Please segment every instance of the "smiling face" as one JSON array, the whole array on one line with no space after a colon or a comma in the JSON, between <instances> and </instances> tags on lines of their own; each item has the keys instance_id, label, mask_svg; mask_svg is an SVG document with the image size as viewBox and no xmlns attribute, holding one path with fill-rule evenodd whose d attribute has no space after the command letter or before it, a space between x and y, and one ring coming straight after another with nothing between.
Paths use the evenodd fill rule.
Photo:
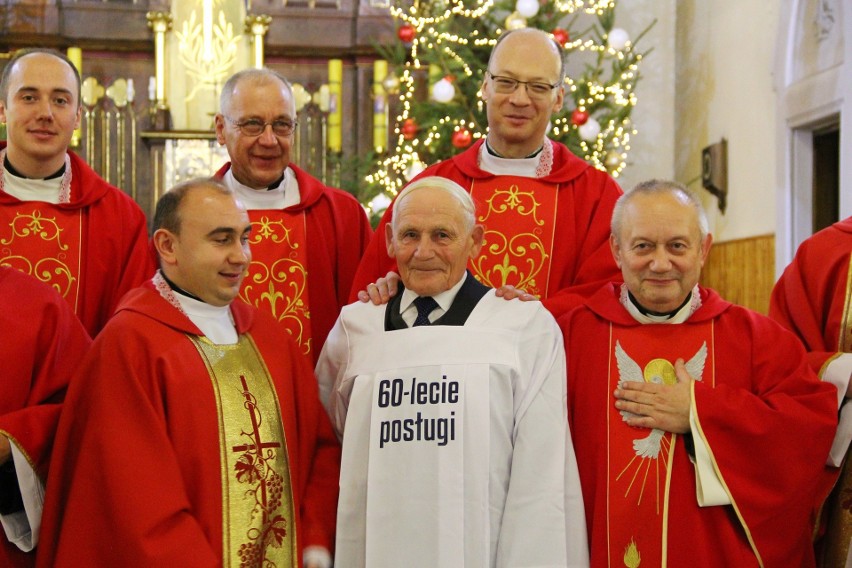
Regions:
<instances>
[{"instance_id":1,"label":"smiling face","mask_svg":"<svg viewBox=\"0 0 852 568\"><path fill-rule=\"evenodd\" d=\"M698 282L701 270L711 247L712 237L708 234L702 239L696 210L672 192L650 194L637 194L625 205L619 235L611 235L610 241L612 252L629 290L643 308L655 312L664 313L673 311L685 301L688 294Z\"/></svg>"},{"instance_id":2,"label":"smiling face","mask_svg":"<svg viewBox=\"0 0 852 568\"><path fill-rule=\"evenodd\" d=\"M421 296L434 296L451 288L460 281L465 272L468 260L477 256L481 247L483 230L481 226L467 227L462 206L456 198L446 190L432 187L423 187L409 193L394 205L393 222L386 225L386 241L388 254L396 259L401 279L406 287Z\"/></svg>"},{"instance_id":3,"label":"smiling face","mask_svg":"<svg viewBox=\"0 0 852 568\"><path fill-rule=\"evenodd\" d=\"M296 121L295 110L292 94L285 84L273 76L248 76L237 82L228 104L215 118L217 141L226 146L231 160L231 169L237 181L254 189L265 189L281 177L290 162L290 153L294 135L276 136L270 126L266 126L260 136L248 136L242 133L235 123L242 123L250 119L271 123L277 120Z\"/></svg>"},{"instance_id":4,"label":"smiling face","mask_svg":"<svg viewBox=\"0 0 852 568\"><path fill-rule=\"evenodd\" d=\"M511 78L521 81L555 84L559 82L562 63L557 48L546 34L530 29L514 31L496 46L482 88L482 97L486 103L489 132L488 141L492 148L503 156L511 158L522 158L534 152L541 146L552 114L562 108L564 89L561 85L542 97L530 97L525 86L521 85L512 93L497 93L491 75Z\"/></svg>"},{"instance_id":5,"label":"smiling face","mask_svg":"<svg viewBox=\"0 0 852 568\"><path fill-rule=\"evenodd\" d=\"M64 163L66 152L74 131L80 125L81 109L77 94L79 88L74 70L62 59L47 53L32 53L17 59L8 77L6 101L0 101L0 120L7 124L7 155L11 164L26 177L42 178L57 172Z\"/></svg>"},{"instance_id":6,"label":"smiling face","mask_svg":"<svg viewBox=\"0 0 852 568\"><path fill-rule=\"evenodd\" d=\"M161 266L165 276L179 287L209 304L216 306L228 306L237 296L251 258L248 239L251 227L245 207L231 195L210 187L200 186L191 189L183 198L178 207L179 229L177 233L161 228L156 231L153 238L161 260Z\"/></svg>"}]
</instances>

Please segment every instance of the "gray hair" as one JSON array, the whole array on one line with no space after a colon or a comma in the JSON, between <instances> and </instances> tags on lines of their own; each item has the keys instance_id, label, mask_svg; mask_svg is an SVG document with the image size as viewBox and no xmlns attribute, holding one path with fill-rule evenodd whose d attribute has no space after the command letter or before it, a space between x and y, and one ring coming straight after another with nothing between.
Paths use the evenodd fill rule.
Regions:
<instances>
[{"instance_id":1,"label":"gray hair","mask_svg":"<svg viewBox=\"0 0 852 568\"><path fill-rule=\"evenodd\" d=\"M292 86L288 80L281 74L276 71L266 68L249 68L234 73L225 83L220 94L220 112L224 115L230 106L232 97L237 86L241 81L246 81L256 86L273 82L280 82L286 89L290 96L295 114L295 103Z\"/></svg>"},{"instance_id":2,"label":"gray hair","mask_svg":"<svg viewBox=\"0 0 852 568\"><path fill-rule=\"evenodd\" d=\"M611 233L619 240L623 226L624 210L636 195L649 195L668 194L673 196L683 204L692 207L695 212L699 228L701 241L709 234L709 226L706 214L700 200L681 183L669 180L651 179L638 184L631 190L623 194L617 201L614 207L611 222Z\"/></svg>"},{"instance_id":3,"label":"gray hair","mask_svg":"<svg viewBox=\"0 0 852 568\"><path fill-rule=\"evenodd\" d=\"M555 47L560 64L560 74L558 82L558 86L563 86L565 78L567 75L567 62L563 46L556 41L551 34L535 28L520 28L520 29L504 31L499 37L489 56L488 64L486 69L490 72L492 61L501 43L508 37L513 34L521 33L545 36L552 44Z\"/></svg>"},{"instance_id":4,"label":"gray hair","mask_svg":"<svg viewBox=\"0 0 852 568\"><path fill-rule=\"evenodd\" d=\"M475 223L475 204L470 194L462 187L454 181L438 176L428 176L420 178L409 184L398 194L392 205L392 216L391 225L394 232L397 227L397 219L396 212L399 204L409 195L415 191L426 188L439 189L449 194L456 199L461 207L460 213L463 215L465 229L468 233L473 230Z\"/></svg>"}]
</instances>

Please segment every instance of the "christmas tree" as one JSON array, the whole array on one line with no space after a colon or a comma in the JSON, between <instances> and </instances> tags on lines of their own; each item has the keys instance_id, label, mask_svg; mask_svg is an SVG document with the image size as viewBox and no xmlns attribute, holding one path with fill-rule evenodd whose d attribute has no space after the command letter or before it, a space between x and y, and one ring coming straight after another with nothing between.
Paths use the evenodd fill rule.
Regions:
<instances>
[{"instance_id":1,"label":"christmas tree","mask_svg":"<svg viewBox=\"0 0 852 568\"><path fill-rule=\"evenodd\" d=\"M395 120L389 152L379 158L366 178L368 199L380 195L369 204L374 210L383 208L405 183L425 167L456 154L487 134L486 110L479 94L491 49L502 32L521 27L533 27L549 32L564 48L570 69L565 81L565 103L561 112L553 116L549 135L598 168L617 177L626 164L630 138L635 133L630 124L630 114L637 101L634 92L639 77L638 66L644 54L633 48L646 30L632 42L628 32L615 26L615 0L478 0L472 3L459 0L396 2L391 3L391 13L397 24L398 43L378 49L392 67L381 83L392 100Z\"/></svg>"}]
</instances>

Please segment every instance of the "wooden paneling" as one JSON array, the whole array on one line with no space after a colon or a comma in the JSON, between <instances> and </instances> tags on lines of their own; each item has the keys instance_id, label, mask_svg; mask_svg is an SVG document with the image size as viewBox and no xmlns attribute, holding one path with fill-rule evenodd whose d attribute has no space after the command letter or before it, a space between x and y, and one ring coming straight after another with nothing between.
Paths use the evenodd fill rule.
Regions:
<instances>
[{"instance_id":1,"label":"wooden paneling","mask_svg":"<svg viewBox=\"0 0 852 568\"><path fill-rule=\"evenodd\" d=\"M769 299L774 282L774 235L768 235L714 244L702 272L701 284L714 289L727 300L767 315L769 304Z\"/></svg>"}]
</instances>

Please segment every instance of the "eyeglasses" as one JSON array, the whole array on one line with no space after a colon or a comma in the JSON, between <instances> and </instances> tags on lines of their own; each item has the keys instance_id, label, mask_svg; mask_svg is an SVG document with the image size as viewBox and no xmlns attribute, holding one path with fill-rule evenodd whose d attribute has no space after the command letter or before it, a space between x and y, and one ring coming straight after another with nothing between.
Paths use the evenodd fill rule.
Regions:
<instances>
[{"instance_id":1,"label":"eyeglasses","mask_svg":"<svg viewBox=\"0 0 852 568\"><path fill-rule=\"evenodd\" d=\"M543 82L533 81L520 81L509 77L493 75L489 70L488 74L491 78L496 92L503 94L510 94L516 91L519 85L524 84L527 94L532 98L543 98L549 95L553 89L559 86L559 83L551 84Z\"/></svg>"},{"instance_id":2,"label":"eyeglasses","mask_svg":"<svg viewBox=\"0 0 852 568\"><path fill-rule=\"evenodd\" d=\"M226 116L224 118L230 122L244 135L250 137L258 137L263 133L268 125L272 127L273 134L280 137L286 137L292 135L297 125L297 121L292 121L280 119L269 122L264 122L257 119L249 119L241 122Z\"/></svg>"}]
</instances>

